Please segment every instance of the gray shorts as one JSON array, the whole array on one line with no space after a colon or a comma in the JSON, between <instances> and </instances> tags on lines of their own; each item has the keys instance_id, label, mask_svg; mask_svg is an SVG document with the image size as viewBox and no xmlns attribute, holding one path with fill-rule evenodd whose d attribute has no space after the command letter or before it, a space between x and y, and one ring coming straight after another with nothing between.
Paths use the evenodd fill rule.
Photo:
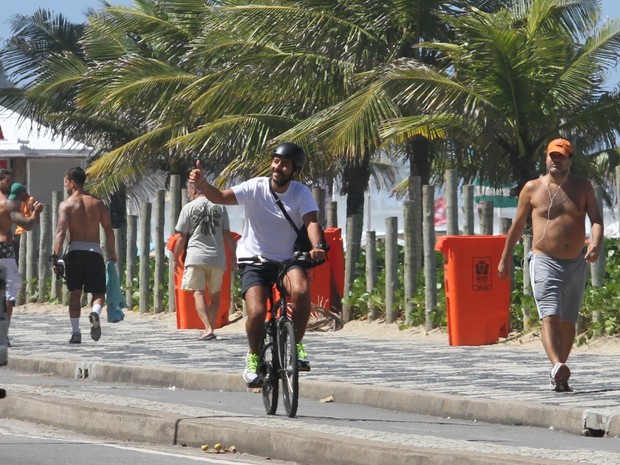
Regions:
<instances>
[{"instance_id":1,"label":"gray shorts","mask_svg":"<svg viewBox=\"0 0 620 465\"><path fill-rule=\"evenodd\" d=\"M532 288L540 319L549 316L557 316L564 320L576 324L578 319L580 309L585 289L587 263L583 254L573 259L559 259L543 254L534 254L530 252L528 255L529 267Z\"/></svg>"}]
</instances>

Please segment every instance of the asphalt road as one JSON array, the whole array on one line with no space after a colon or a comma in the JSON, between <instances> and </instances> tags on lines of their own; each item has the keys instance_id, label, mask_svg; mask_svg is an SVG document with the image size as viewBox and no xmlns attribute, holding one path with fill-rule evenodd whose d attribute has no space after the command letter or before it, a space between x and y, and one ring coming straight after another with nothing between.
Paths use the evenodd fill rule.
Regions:
<instances>
[{"instance_id":1,"label":"asphalt road","mask_svg":"<svg viewBox=\"0 0 620 465\"><path fill-rule=\"evenodd\" d=\"M528 457L540 457L543 464L547 458L554 457L596 464L620 464L620 438L603 438L583 437L547 428L509 426L446 418L439 418L336 402L324 402L301 398L298 418L287 419L282 412L277 416L278 424L291 430L336 431L356 430L356 437L366 437L369 441L379 436L404 437L425 447L440 448L444 445L449 445L456 460L462 450L488 452L512 455L524 454ZM268 427L273 417L267 417L264 412L261 395L249 392L214 392L79 380L6 370L2 370L2 385L8 389L9 396L1 402L11 402L11 396L20 393L53 392L57 395L65 395L79 401L103 401L107 398L123 399L115 402L135 406L147 403L172 407L179 406L178 411L194 411L199 418L236 419L255 419L263 427ZM243 443L243 430L239 430L238 444ZM62 449L71 450L70 444L63 444Z\"/></svg>"}]
</instances>

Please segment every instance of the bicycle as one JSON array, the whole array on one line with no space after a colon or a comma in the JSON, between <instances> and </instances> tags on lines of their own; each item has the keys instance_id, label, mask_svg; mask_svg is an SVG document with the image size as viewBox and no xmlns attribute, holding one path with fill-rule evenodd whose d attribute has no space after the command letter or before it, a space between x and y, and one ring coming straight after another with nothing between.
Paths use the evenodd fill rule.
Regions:
<instances>
[{"instance_id":1,"label":"bicycle","mask_svg":"<svg viewBox=\"0 0 620 465\"><path fill-rule=\"evenodd\" d=\"M261 387L265 410L268 415L274 415L278 409L279 380L282 384L282 392L285 409L289 417L295 417L298 408L299 388L299 370L295 337L294 325L290 317L284 278L289 269L295 266L301 266L305 270L323 263L311 260L308 253L296 252L293 258L282 262L268 259L261 256L237 259L240 264L271 266L278 266L277 278L274 285L280 296L276 299L272 288L268 299L268 313L265 322L264 333L259 351L258 381L254 387Z\"/></svg>"}]
</instances>

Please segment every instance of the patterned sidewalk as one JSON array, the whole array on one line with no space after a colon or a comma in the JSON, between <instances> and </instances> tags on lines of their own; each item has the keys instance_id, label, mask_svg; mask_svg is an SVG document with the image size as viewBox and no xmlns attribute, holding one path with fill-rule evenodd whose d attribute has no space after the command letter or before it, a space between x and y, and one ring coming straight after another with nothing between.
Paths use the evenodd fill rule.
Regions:
<instances>
[{"instance_id":1,"label":"patterned sidewalk","mask_svg":"<svg viewBox=\"0 0 620 465\"><path fill-rule=\"evenodd\" d=\"M311 332L306 335L305 344L311 360L312 372L303 374L303 379L403 389L463 396L469 398L534 402L546 405L586 409L607 415L620 415L620 381L616 375L617 356L572 353L570 363L574 392L561 394L550 391L547 383L548 363L541 346L539 351L499 344L490 346L456 347L424 341L373 339L348 335L341 332ZM23 356L78 361L101 362L157 368L189 369L241 374L247 345L244 333L221 332L218 341L197 341L197 330L177 330L173 319L141 318L132 315L120 323L108 324L102 316L103 335L99 343L90 340L87 312L82 315L83 342L80 346L69 345L70 327L67 315L56 312L46 313L20 312L18 307L11 322L10 336L13 346L8 353Z\"/></svg>"}]
</instances>

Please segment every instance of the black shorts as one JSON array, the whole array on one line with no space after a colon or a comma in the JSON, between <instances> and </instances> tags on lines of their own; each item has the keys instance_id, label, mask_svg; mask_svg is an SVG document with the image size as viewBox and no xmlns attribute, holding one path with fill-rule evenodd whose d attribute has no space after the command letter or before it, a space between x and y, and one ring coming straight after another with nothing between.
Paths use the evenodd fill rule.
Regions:
<instances>
[{"instance_id":1,"label":"black shorts","mask_svg":"<svg viewBox=\"0 0 620 465\"><path fill-rule=\"evenodd\" d=\"M106 272L103 257L100 253L91 251L79 250L74 250L66 253L64 257L66 272L66 280L68 291L80 290L94 294L106 294Z\"/></svg>"},{"instance_id":2,"label":"black shorts","mask_svg":"<svg viewBox=\"0 0 620 465\"><path fill-rule=\"evenodd\" d=\"M267 263L260 265L245 265L240 269L241 283L241 294L243 298L247 290L254 286L258 286L270 288L277 280L279 269L278 265L273 263ZM303 269L301 266L292 266L289 270L296 268Z\"/></svg>"}]
</instances>

